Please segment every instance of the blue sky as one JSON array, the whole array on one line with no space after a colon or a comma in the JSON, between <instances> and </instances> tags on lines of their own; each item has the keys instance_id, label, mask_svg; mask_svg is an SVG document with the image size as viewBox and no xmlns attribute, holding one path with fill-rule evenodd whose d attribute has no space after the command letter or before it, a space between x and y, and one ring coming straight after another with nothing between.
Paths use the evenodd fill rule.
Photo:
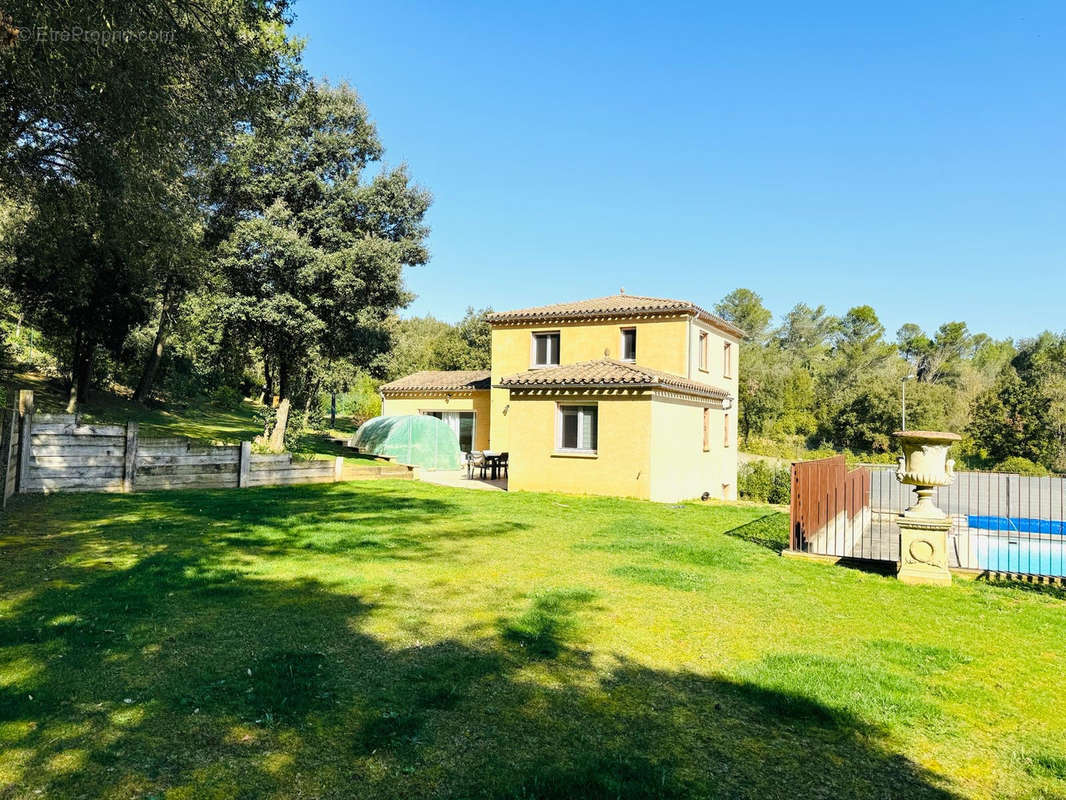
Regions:
<instances>
[{"instance_id":1,"label":"blue sky","mask_svg":"<svg viewBox=\"0 0 1066 800\"><path fill-rule=\"evenodd\" d=\"M1050 2L850 2L648 3L351 3L334 0L297 0L295 32L308 38L304 62L313 75L348 81L361 93L379 129L390 165L406 161L415 179L433 192L429 265L408 271L408 285L420 296L406 312L457 320L467 305L503 309L610 294L616 291L688 299L708 307L736 286L752 287L778 316L797 302L823 303L835 314L861 303L874 305L891 336L907 320L930 328L954 318L993 335L1019 337L1066 326L1066 3Z\"/></svg>"}]
</instances>

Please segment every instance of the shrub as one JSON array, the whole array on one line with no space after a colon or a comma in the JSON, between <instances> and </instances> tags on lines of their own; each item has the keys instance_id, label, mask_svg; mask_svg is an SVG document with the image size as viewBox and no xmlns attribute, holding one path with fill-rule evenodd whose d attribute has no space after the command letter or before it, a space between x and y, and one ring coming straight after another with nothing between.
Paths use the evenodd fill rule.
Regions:
<instances>
[{"instance_id":1,"label":"shrub","mask_svg":"<svg viewBox=\"0 0 1066 800\"><path fill-rule=\"evenodd\" d=\"M738 474L738 493L741 498L765 501L772 490L772 474L765 462L755 461L750 463L742 465Z\"/></svg>"},{"instance_id":2,"label":"shrub","mask_svg":"<svg viewBox=\"0 0 1066 800\"><path fill-rule=\"evenodd\" d=\"M214 389L211 393L209 399L210 404L220 408L231 409L240 406L242 398L238 390L230 386L222 385Z\"/></svg>"},{"instance_id":3,"label":"shrub","mask_svg":"<svg viewBox=\"0 0 1066 800\"><path fill-rule=\"evenodd\" d=\"M14 350L7 342L0 341L0 382L9 382L13 377L16 368Z\"/></svg>"},{"instance_id":4,"label":"shrub","mask_svg":"<svg viewBox=\"0 0 1066 800\"><path fill-rule=\"evenodd\" d=\"M740 496L746 499L777 504L787 504L790 499L791 473L787 467L773 467L763 461L755 461L741 466L738 475L738 491Z\"/></svg>"},{"instance_id":5,"label":"shrub","mask_svg":"<svg viewBox=\"0 0 1066 800\"><path fill-rule=\"evenodd\" d=\"M311 429L308 415L301 410L292 409L290 413L283 440L283 447L286 452L295 453L300 452L302 448L302 440L305 434Z\"/></svg>"},{"instance_id":6,"label":"shrub","mask_svg":"<svg viewBox=\"0 0 1066 800\"><path fill-rule=\"evenodd\" d=\"M337 416L349 418L355 422L359 423L381 414L381 399L378 393L378 382L369 376L362 374L348 386L348 390L337 394ZM330 407L330 393L323 393L320 398L319 407L324 418L328 418Z\"/></svg>"},{"instance_id":7,"label":"shrub","mask_svg":"<svg viewBox=\"0 0 1066 800\"><path fill-rule=\"evenodd\" d=\"M1016 474L1027 476L1045 476L1049 474L1047 469L1043 466L1023 457L1017 456L1013 456L1005 459L994 466L992 471Z\"/></svg>"}]
</instances>

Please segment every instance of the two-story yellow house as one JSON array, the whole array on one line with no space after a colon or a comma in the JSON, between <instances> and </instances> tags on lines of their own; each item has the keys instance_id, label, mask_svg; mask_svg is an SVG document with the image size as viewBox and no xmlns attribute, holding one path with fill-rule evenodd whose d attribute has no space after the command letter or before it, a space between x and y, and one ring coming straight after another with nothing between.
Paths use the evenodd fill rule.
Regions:
<instances>
[{"instance_id":1,"label":"two-story yellow house","mask_svg":"<svg viewBox=\"0 0 1066 800\"><path fill-rule=\"evenodd\" d=\"M492 327L491 372L420 372L382 386L383 414L431 413L454 427L463 449L509 452L509 489L627 496L670 502L703 496L736 498L736 389L741 330L690 302L620 294L602 298L495 313L488 318Z\"/></svg>"}]
</instances>

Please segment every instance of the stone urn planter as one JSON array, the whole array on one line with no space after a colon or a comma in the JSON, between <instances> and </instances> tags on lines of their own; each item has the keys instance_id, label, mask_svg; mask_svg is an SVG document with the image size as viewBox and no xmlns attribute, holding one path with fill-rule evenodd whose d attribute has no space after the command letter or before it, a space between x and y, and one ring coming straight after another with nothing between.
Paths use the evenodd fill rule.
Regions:
<instances>
[{"instance_id":1,"label":"stone urn planter","mask_svg":"<svg viewBox=\"0 0 1066 800\"><path fill-rule=\"evenodd\" d=\"M947 534L951 526L951 519L933 503L933 496L937 487L950 485L954 479L954 461L946 457L950 446L962 438L957 434L937 431L898 431L893 435L900 441L904 454L900 458L896 476L901 484L914 486L918 500L900 515L900 558L897 577L906 583L950 585L951 577L948 567Z\"/></svg>"},{"instance_id":2,"label":"stone urn planter","mask_svg":"<svg viewBox=\"0 0 1066 800\"><path fill-rule=\"evenodd\" d=\"M944 518L944 512L935 506L932 498L937 487L950 485L954 479L954 461L946 457L950 446L962 438L958 434L935 431L896 431L893 435L900 441L904 454L900 457L896 477L901 484L915 486L917 501L903 513L908 516Z\"/></svg>"}]
</instances>

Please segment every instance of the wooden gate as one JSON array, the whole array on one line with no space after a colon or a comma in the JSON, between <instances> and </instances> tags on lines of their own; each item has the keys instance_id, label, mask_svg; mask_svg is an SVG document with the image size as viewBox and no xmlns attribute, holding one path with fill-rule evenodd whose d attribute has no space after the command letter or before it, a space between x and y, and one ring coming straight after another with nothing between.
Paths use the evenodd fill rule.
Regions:
<instances>
[{"instance_id":1,"label":"wooden gate","mask_svg":"<svg viewBox=\"0 0 1066 800\"><path fill-rule=\"evenodd\" d=\"M792 484L790 512L790 548L798 551L845 557L855 556L862 550L861 545L870 523L870 491L871 477L868 469L861 467L848 472L844 456L838 456L827 459L793 463L792 468Z\"/></svg>"}]
</instances>

